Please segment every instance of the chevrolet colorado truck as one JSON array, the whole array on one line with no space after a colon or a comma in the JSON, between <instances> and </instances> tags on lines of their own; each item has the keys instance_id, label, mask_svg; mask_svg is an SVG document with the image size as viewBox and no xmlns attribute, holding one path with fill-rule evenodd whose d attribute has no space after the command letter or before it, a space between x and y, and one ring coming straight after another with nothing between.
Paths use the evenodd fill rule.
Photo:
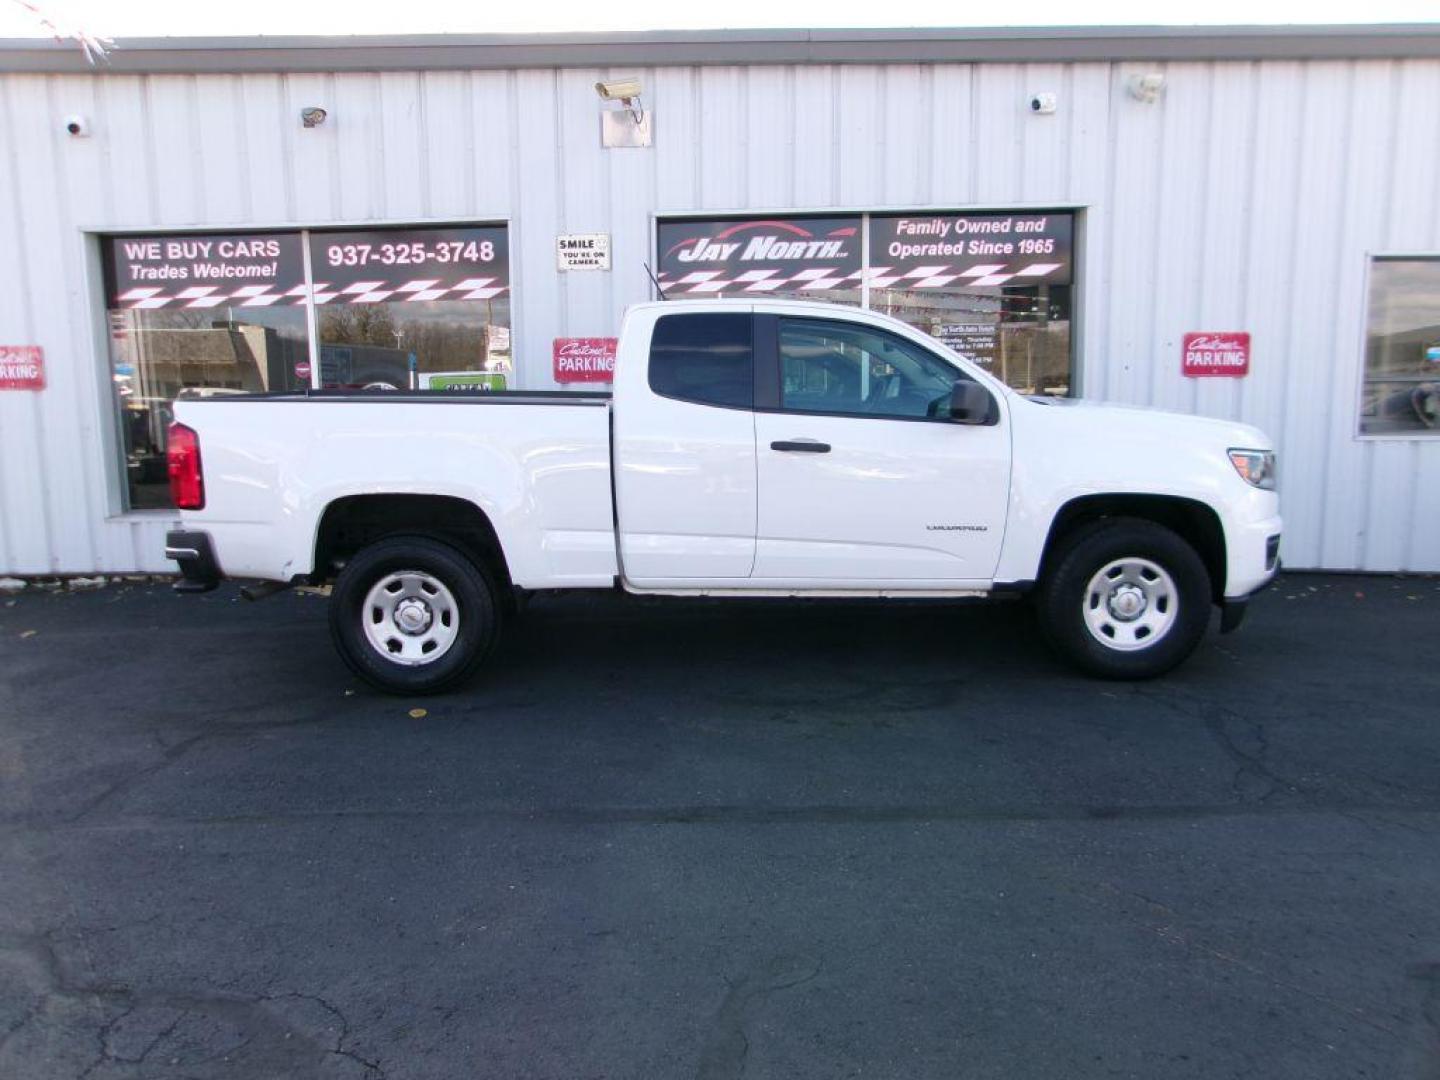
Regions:
<instances>
[{"instance_id":1,"label":"chevrolet colorado truck","mask_svg":"<svg viewBox=\"0 0 1440 1080\"><path fill-rule=\"evenodd\" d=\"M338 652L358 676L387 691L422 694L455 687L481 667L521 597L538 590L613 589L668 596L950 598L1032 596L1042 632L1057 651L1091 674L1121 679L1159 676L1189 656L1205 636L1215 605L1223 632L1238 627L1248 599L1277 573L1281 530L1273 448L1264 433L1243 424L1072 400L1025 397L921 331L878 313L817 302L712 300L639 304L626 312L611 393L322 391L180 398L168 436L168 469L182 527L167 535L166 555L179 563L186 592L213 589L222 577L262 579L261 590L332 583L328 617Z\"/></svg>"}]
</instances>

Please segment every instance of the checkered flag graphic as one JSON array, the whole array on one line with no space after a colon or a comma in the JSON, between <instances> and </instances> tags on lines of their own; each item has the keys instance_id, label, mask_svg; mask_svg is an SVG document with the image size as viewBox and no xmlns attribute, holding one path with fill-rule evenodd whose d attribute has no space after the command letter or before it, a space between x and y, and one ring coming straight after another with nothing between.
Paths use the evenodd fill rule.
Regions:
<instances>
[{"instance_id":1,"label":"checkered flag graphic","mask_svg":"<svg viewBox=\"0 0 1440 1080\"><path fill-rule=\"evenodd\" d=\"M377 280L356 282L342 288L333 288L328 282L314 282L313 297L317 305L333 303L352 304L438 300L486 300L504 294L509 288L494 277L476 277L445 285L440 279L420 279L400 281ZM311 289L302 284L285 291L273 291L269 285L248 285L237 288L214 286L192 286L169 292L161 287L134 287L116 297L118 306L124 309L149 310L165 308L264 307L280 304L290 306L302 305Z\"/></svg>"},{"instance_id":2,"label":"checkered flag graphic","mask_svg":"<svg viewBox=\"0 0 1440 1080\"><path fill-rule=\"evenodd\" d=\"M919 289L957 287L1023 286L1043 278L1062 268L1062 263L993 264L959 267L948 265L921 266L908 270L898 270L892 267L877 267L845 274L822 268L811 268L787 275L778 270L749 270L730 276L724 270L694 271L677 277L661 272L659 282L669 292L698 295L726 292L765 293L783 289L788 292L802 292L832 289L857 289L868 280L870 288Z\"/></svg>"}]
</instances>

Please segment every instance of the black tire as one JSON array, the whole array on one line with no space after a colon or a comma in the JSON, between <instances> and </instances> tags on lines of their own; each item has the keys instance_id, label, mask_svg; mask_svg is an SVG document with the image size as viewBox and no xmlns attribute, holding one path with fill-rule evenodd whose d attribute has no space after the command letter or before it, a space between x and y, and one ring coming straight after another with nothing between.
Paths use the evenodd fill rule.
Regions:
<instances>
[{"instance_id":1,"label":"black tire","mask_svg":"<svg viewBox=\"0 0 1440 1080\"><path fill-rule=\"evenodd\" d=\"M343 660L361 679L382 690L397 694L433 694L451 689L470 679L486 660L499 636L500 616L496 588L487 570L455 547L425 535L387 537L359 551L346 565L334 585L328 610L332 638ZM457 625L437 659L416 658L401 663L373 642L365 621L375 624L374 637L382 636L382 615L365 607L372 589L402 573L415 573L419 579L441 586L436 595L449 591L442 608L454 618Z\"/></svg>"},{"instance_id":2,"label":"black tire","mask_svg":"<svg viewBox=\"0 0 1440 1080\"><path fill-rule=\"evenodd\" d=\"M1085 672L1100 677L1123 680L1149 679L1169 671L1193 654L1207 631L1211 605L1211 585L1206 567L1195 549L1171 529L1143 519L1115 518L1097 522L1062 540L1036 598L1041 629L1054 649ZM1130 615L1116 589L1128 589L1141 598L1127 603L1145 605L1140 615ZM1108 569L1118 573L1115 584L1099 575ZM1162 621L1163 627L1152 629L1139 620ZM1148 580L1144 576L1157 570L1159 575ZM1149 638L1135 640L1143 632ZM1138 577L1129 571L1140 568Z\"/></svg>"}]
</instances>

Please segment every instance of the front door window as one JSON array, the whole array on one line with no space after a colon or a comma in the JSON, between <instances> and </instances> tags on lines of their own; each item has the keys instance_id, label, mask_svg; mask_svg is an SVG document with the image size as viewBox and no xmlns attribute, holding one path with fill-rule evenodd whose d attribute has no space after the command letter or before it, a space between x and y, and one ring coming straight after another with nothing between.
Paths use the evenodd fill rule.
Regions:
<instances>
[{"instance_id":1,"label":"front door window","mask_svg":"<svg viewBox=\"0 0 1440 1080\"><path fill-rule=\"evenodd\" d=\"M781 405L786 411L843 414L860 416L946 419L952 391L961 372L915 344L881 330L836 321L782 318L779 323L779 352L781 364Z\"/></svg>"}]
</instances>

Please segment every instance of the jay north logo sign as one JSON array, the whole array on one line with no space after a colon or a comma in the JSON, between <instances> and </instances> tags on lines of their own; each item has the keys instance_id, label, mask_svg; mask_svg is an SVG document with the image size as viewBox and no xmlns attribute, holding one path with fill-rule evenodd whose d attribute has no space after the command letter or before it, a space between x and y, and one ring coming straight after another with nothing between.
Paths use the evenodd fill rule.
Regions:
<instances>
[{"instance_id":1,"label":"jay north logo sign","mask_svg":"<svg viewBox=\"0 0 1440 1080\"><path fill-rule=\"evenodd\" d=\"M760 294L775 292L810 294L831 288L857 289L861 266L861 220L857 217L810 218L661 222L658 226L658 278L662 286L683 295Z\"/></svg>"},{"instance_id":2,"label":"jay north logo sign","mask_svg":"<svg viewBox=\"0 0 1440 1080\"><path fill-rule=\"evenodd\" d=\"M676 276L701 268L726 268L741 263L748 269L766 266L781 268L822 267L847 273L860 269L860 220L856 218L810 218L802 219L767 219L743 221L663 221L659 226L660 269Z\"/></svg>"},{"instance_id":3,"label":"jay north logo sign","mask_svg":"<svg viewBox=\"0 0 1440 1080\"><path fill-rule=\"evenodd\" d=\"M811 241L788 241L773 235L751 237L742 250L740 242L724 243L712 240L698 240L692 248L678 250L675 257L680 262L725 262L738 254L739 260L744 262L789 260L793 259L814 260L844 258L844 242L837 240Z\"/></svg>"}]
</instances>

